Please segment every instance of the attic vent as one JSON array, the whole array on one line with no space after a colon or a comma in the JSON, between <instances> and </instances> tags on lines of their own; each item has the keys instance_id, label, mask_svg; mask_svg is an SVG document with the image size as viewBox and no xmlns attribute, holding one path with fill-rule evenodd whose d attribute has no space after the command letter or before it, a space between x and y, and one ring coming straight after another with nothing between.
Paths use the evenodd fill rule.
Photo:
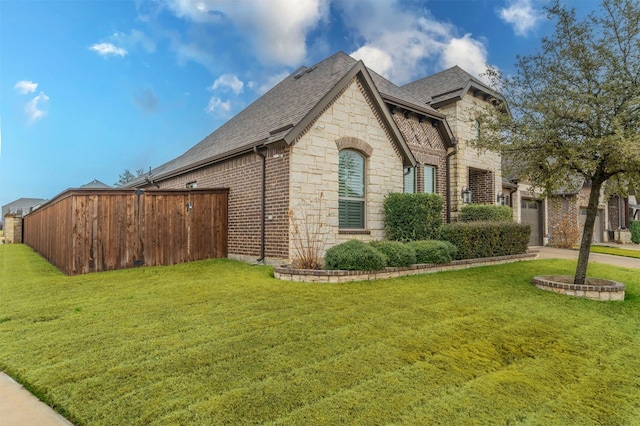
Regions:
<instances>
[{"instance_id":1,"label":"attic vent","mask_svg":"<svg viewBox=\"0 0 640 426\"><path fill-rule=\"evenodd\" d=\"M302 77L304 75L309 73L313 71L317 68L317 65L314 65L314 66L310 68L306 68L299 71L293 76L294 79L298 79Z\"/></svg>"},{"instance_id":2,"label":"attic vent","mask_svg":"<svg viewBox=\"0 0 640 426\"><path fill-rule=\"evenodd\" d=\"M292 124L287 124L287 125L280 127L270 131L269 134L271 136L275 135L282 132L290 129L294 127L294 125Z\"/></svg>"}]
</instances>

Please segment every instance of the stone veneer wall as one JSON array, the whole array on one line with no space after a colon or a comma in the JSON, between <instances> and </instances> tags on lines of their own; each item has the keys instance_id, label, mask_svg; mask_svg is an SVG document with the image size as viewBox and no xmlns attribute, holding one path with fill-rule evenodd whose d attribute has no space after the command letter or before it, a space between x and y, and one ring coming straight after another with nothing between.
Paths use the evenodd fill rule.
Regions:
<instances>
[{"instance_id":1,"label":"stone veneer wall","mask_svg":"<svg viewBox=\"0 0 640 426\"><path fill-rule=\"evenodd\" d=\"M496 195L501 189L502 180L501 157L499 153L488 151L480 151L468 146L468 142L475 139L476 135L475 122L475 111L482 110L483 106L488 104L482 99L468 93L462 100L439 108L439 111L445 115L454 135L458 140L457 152L451 159L451 186L452 218L457 218L459 209L462 205L461 191L469 186L469 168L490 171L493 175L492 190L485 190L484 195L478 198L478 194L473 194L474 201L480 199L496 205ZM491 196L485 194L493 194Z\"/></svg>"},{"instance_id":2,"label":"stone veneer wall","mask_svg":"<svg viewBox=\"0 0 640 426\"><path fill-rule=\"evenodd\" d=\"M21 215L7 214L4 219L4 241L7 243L12 243L19 244L24 242L22 238L23 234L22 230L23 226L23 219Z\"/></svg>"},{"instance_id":3,"label":"stone veneer wall","mask_svg":"<svg viewBox=\"0 0 640 426\"><path fill-rule=\"evenodd\" d=\"M254 153L250 153L166 180L159 183L161 188L185 188L190 182L196 182L199 188L229 188L228 249L229 256L244 259L258 258L260 254L260 228L262 159ZM266 156L266 190L265 253L266 257L278 261L289 258L288 231L289 222L288 218L289 198L288 184L289 176L289 146L262 151Z\"/></svg>"},{"instance_id":4,"label":"stone veneer wall","mask_svg":"<svg viewBox=\"0 0 640 426\"><path fill-rule=\"evenodd\" d=\"M326 236L324 249L354 238L365 240L376 240L384 238L384 222L383 202L386 193L403 191L403 165L401 157L382 124L379 117L361 84L356 76L349 86L338 95L328 107L315 121L304 135L292 145L290 161L290 206L292 213L302 220L305 215L326 218L326 226L322 229ZM370 155L366 156L365 167L366 183L365 230L353 232L340 230L338 220L338 201L339 141L350 140L361 140L372 148ZM293 241L290 241L290 254L294 255ZM322 207L317 201L321 193L323 201ZM290 227L290 234L296 231Z\"/></svg>"}]
</instances>

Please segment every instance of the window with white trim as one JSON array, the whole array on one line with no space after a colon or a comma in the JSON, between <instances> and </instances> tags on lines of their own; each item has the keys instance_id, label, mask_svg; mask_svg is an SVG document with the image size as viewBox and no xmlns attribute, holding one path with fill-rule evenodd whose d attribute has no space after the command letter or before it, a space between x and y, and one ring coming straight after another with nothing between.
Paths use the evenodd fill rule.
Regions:
<instances>
[{"instance_id":1,"label":"window with white trim","mask_svg":"<svg viewBox=\"0 0 640 426\"><path fill-rule=\"evenodd\" d=\"M436 185L436 168L432 166L424 166L424 193L435 193Z\"/></svg>"},{"instance_id":2,"label":"window with white trim","mask_svg":"<svg viewBox=\"0 0 640 426\"><path fill-rule=\"evenodd\" d=\"M346 229L365 229L365 157L358 152L353 150L342 150L339 154L339 227Z\"/></svg>"},{"instance_id":3,"label":"window with white trim","mask_svg":"<svg viewBox=\"0 0 640 426\"><path fill-rule=\"evenodd\" d=\"M404 193L416 193L416 177L415 168L411 167L405 167L403 172L404 184Z\"/></svg>"}]
</instances>

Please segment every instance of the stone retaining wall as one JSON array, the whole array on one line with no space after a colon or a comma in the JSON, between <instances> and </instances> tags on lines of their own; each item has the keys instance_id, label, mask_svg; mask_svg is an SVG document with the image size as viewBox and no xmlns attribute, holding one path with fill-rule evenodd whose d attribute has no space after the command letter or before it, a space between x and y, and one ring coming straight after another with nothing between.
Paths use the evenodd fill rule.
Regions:
<instances>
[{"instance_id":1,"label":"stone retaining wall","mask_svg":"<svg viewBox=\"0 0 640 426\"><path fill-rule=\"evenodd\" d=\"M571 296L603 301L620 301L624 300L625 294L625 285L616 281L600 280L605 281L611 285L580 285L562 282L554 277L537 276L533 278L533 284L538 288L544 290L563 294Z\"/></svg>"},{"instance_id":2,"label":"stone retaining wall","mask_svg":"<svg viewBox=\"0 0 640 426\"><path fill-rule=\"evenodd\" d=\"M437 265L431 264L419 264L408 267L402 267L386 268L380 271L356 271L334 270L315 270L293 269L287 266L282 266L274 268L274 277L282 280L304 282L329 283L339 283L355 281L362 281L395 278L404 276L449 271L481 266L501 264L533 259L537 257L537 253L527 253L516 255L454 261L446 264Z\"/></svg>"}]
</instances>

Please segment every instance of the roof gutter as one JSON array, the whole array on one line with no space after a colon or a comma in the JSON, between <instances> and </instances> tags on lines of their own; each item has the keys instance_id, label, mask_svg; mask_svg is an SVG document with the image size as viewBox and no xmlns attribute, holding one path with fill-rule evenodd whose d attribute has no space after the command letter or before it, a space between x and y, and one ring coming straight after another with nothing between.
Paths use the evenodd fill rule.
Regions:
<instances>
[{"instance_id":1,"label":"roof gutter","mask_svg":"<svg viewBox=\"0 0 640 426\"><path fill-rule=\"evenodd\" d=\"M171 178L185 173L194 171L214 164L223 161L245 154L253 152L254 148L262 146L268 140L265 138L224 153L219 155L213 156L188 165L153 177L153 181L157 182ZM138 178L137 180L125 186L127 188L135 188L146 182Z\"/></svg>"}]
</instances>

